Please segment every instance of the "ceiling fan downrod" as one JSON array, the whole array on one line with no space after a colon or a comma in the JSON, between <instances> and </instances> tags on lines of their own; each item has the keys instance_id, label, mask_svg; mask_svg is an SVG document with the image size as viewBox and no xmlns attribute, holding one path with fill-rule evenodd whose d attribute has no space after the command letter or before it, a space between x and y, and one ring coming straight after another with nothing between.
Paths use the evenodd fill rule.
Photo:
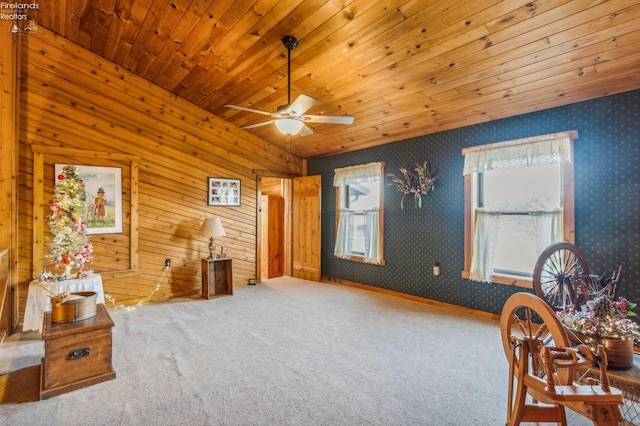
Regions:
<instances>
[{"instance_id":1,"label":"ceiling fan downrod","mask_svg":"<svg viewBox=\"0 0 640 426\"><path fill-rule=\"evenodd\" d=\"M280 40L288 51L287 88L287 104L278 106L276 113L271 113L259 110L229 104L225 105L227 107L249 112L270 116L271 120L243 126L242 129L250 129L274 123L273 124L282 134L287 135L287 156L290 152L289 145L291 135L295 135L306 136L315 133L304 123L345 124L352 124L354 119L352 116L316 115L304 113L316 104L317 99L311 97L301 93L292 104L291 98L291 51L298 46L298 40L290 35L286 35Z\"/></svg>"},{"instance_id":2,"label":"ceiling fan downrod","mask_svg":"<svg viewBox=\"0 0 640 426\"><path fill-rule=\"evenodd\" d=\"M296 48L298 44L298 40L293 36L289 35L285 35L282 39L282 43L288 52L288 68L287 73L288 77L287 92L288 97L287 98L287 104L285 108L291 105L291 92L290 94L291 86L291 50Z\"/></svg>"}]
</instances>

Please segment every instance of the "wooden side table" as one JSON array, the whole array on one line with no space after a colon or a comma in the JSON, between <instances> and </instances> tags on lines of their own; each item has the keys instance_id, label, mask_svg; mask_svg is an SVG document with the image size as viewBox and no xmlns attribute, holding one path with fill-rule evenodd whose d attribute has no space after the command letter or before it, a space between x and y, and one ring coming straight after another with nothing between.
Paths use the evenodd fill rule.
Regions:
<instances>
[{"instance_id":1,"label":"wooden side table","mask_svg":"<svg viewBox=\"0 0 640 426\"><path fill-rule=\"evenodd\" d=\"M209 299L214 297L233 294L232 261L230 258L222 258L220 259L202 259L202 294L204 298Z\"/></svg>"},{"instance_id":2,"label":"wooden side table","mask_svg":"<svg viewBox=\"0 0 640 426\"><path fill-rule=\"evenodd\" d=\"M47 311L44 315L44 328L42 336L44 343L44 357L41 363L40 400L109 380L114 379L116 375L112 365L112 328L114 324L103 304L97 304L97 313L95 317L85 320L67 323L52 323L52 313Z\"/></svg>"}]
</instances>

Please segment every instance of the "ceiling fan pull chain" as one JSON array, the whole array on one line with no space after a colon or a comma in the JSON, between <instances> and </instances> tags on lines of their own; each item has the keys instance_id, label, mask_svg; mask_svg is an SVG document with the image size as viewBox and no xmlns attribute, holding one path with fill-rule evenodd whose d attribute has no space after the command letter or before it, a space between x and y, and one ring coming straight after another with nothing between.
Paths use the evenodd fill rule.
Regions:
<instances>
[{"instance_id":1,"label":"ceiling fan pull chain","mask_svg":"<svg viewBox=\"0 0 640 426\"><path fill-rule=\"evenodd\" d=\"M291 136L288 132L286 135L286 161L288 164L290 157L290 138Z\"/></svg>"}]
</instances>

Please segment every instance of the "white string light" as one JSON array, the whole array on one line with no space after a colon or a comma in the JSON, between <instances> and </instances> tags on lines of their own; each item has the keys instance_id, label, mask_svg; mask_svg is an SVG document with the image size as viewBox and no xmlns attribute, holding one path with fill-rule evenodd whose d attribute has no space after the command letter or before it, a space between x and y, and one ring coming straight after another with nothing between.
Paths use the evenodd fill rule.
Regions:
<instances>
[{"instance_id":1,"label":"white string light","mask_svg":"<svg viewBox=\"0 0 640 426\"><path fill-rule=\"evenodd\" d=\"M143 299L139 301L133 305L118 305L113 297L109 294L105 294L105 299L112 303L114 309L122 308L128 311L131 311L144 304L161 288L161 284L163 280L166 275L166 271L170 268L164 267L162 273L155 287L151 293Z\"/></svg>"}]
</instances>

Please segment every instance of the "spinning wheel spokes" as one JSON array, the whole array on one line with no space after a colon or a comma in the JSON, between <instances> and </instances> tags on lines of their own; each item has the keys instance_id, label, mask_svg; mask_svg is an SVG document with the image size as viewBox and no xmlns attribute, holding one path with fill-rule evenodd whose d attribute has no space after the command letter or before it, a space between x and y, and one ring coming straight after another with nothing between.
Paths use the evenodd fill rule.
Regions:
<instances>
[{"instance_id":1,"label":"spinning wheel spokes","mask_svg":"<svg viewBox=\"0 0 640 426\"><path fill-rule=\"evenodd\" d=\"M555 310L562 310L569 306L584 303L588 298L587 284L589 280L589 269L585 257L579 248L572 244L565 242L559 242L549 246L541 253L535 265L533 277L533 288L537 296L543 299Z\"/></svg>"},{"instance_id":2,"label":"spinning wheel spokes","mask_svg":"<svg viewBox=\"0 0 640 426\"><path fill-rule=\"evenodd\" d=\"M531 294L525 293L518 293L507 300L503 308L501 318L501 328L503 347L508 360L514 355L513 346L513 338L525 341L530 345L531 358L527 364L529 372L538 377L544 377L544 371L538 349L544 346L569 346L569 342L560 323L551 308L541 299ZM563 376L562 381L566 382L570 379ZM520 364L517 358L513 363ZM518 374L516 365L514 375Z\"/></svg>"}]
</instances>

